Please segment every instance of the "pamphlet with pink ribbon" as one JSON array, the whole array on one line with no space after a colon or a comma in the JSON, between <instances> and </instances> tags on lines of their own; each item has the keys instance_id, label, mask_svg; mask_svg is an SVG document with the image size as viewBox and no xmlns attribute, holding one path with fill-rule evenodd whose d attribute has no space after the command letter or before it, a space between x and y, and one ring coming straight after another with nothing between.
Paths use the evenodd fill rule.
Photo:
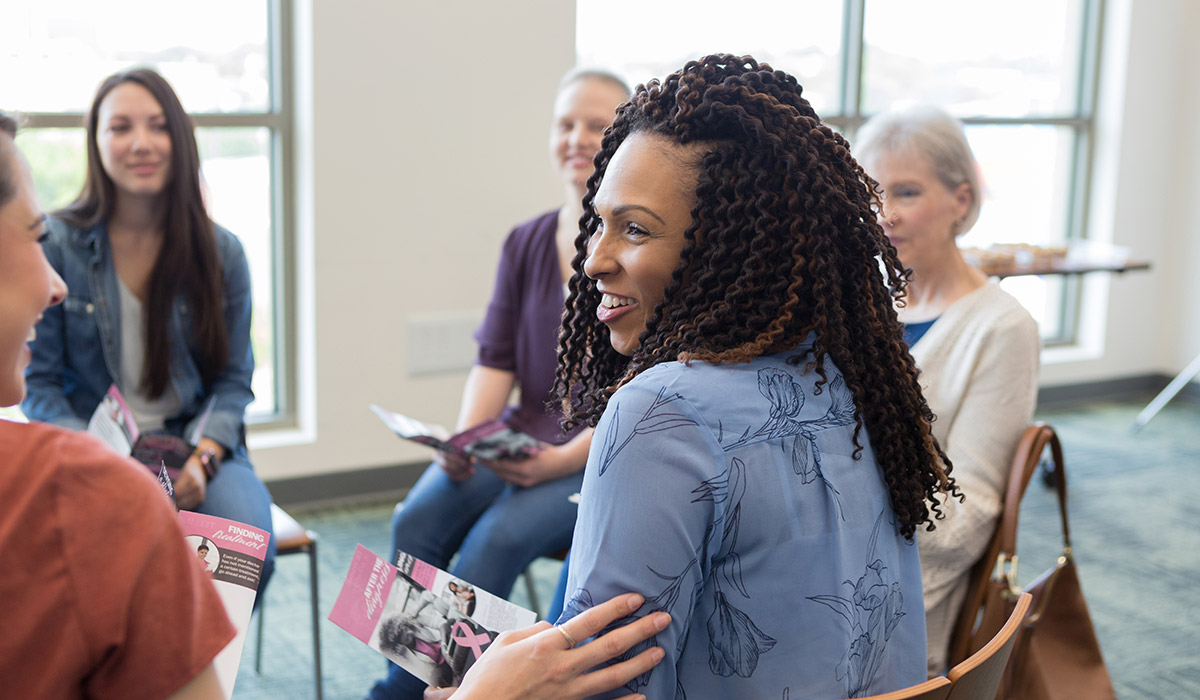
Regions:
<instances>
[{"instance_id":1,"label":"pamphlet with pink ribbon","mask_svg":"<svg viewBox=\"0 0 1200 700\"><path fill-rule=\"evenodd\" d=\"M501 632L529 625L536 621L536 613L515 605L402 552L394 565L359 544L342 588L328 619L431 686L457 686L466 672Z\"/></svg>"}]
</instances>

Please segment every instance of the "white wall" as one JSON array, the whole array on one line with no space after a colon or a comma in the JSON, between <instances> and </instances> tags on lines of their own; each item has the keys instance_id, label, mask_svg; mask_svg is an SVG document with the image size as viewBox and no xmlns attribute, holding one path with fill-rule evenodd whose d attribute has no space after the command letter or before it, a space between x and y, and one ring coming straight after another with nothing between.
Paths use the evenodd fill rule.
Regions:
<instances>
[{"instance_id":1,"label":"white wall","mask_svg":"<svg viewBox=\"0 0 1200 700\"><path fill-rule=\"evenodd\" d=\"M311 275L311 308L300 315L312 322L311 338L301 338L301 352L313 352L310 406L316 405L298 432L251 436L256 469L267 480L416 461L429 453L392 435L366 408L371 401L427 419L454 424L463 374L411 377L406 374L407 321L410 317L481 311L490 293L500 244L512 225L560 204L561 190L551 168L546 142L557 81L574 64L574 3L563 0L524 0L520 4L495 2L393 2L381 0L315 0L300 9L303 33L311 31L311 60L300 57L301 100L311 100L311 116L301 114L297 140L312 177L298 205L302 218L310 217L312 260L302 260L300 275Z\"/></svg>"},{"instance_id":2,"label":"white wall","mask_svg":"<svg viewBox=\"0 0 1200 700\"><path fill-rule=\"evenodd\" d=\"M1042 385L1084 382L1152 373L1176 373L1200 350L1200 305L1195 301L1200 232L1194 211L1200 173L1197 166L1200 107L1195 93L1200 82L1200 56L1194 37L1200 29L1200 6L1189 0L1108 0L1106 11L1089 236L1131 248L1135 257L1151 260L1152 271L1089 276L1082 349L1044 353Z\"/></svg>"},{"instance_id":3,"label":"white wall","mask_svg":"<svg viewBox=\"0 0 1200 700\"><path fill-rule=\"evenodd\" d=\"M1174 29L1179 43L1177 83L1170 87L1178 100L1178 116L1173 195L1169 203L1172 213L1168 223L1169 240L1167 253L1164 257L1164 272L1175 283L1167 291L1167 296L1173 303L1169 312L1161 316L1162 336L1171 354L1166 359L1166 368L1175 373L1200 353L1200 215L1196 214L1200 206L1200 42L1196 39L1200 28L1200 2L1181 2L1180 22Z\"/></svg>"},{"instance_id":4,"label":"white wall","mask_svg":"<svg viewBox=\"0 0 1200 700\"><path fill-rule=\"evenodd\" d=\"M560 195L545 152L549 110L557 80L574 63L574 3L568 0L420 3L363 0L311 1L311 14L309 63L301 59L300 162L310 164L311 175L302 175L301 236L312 236L311 259L301 259L301 274L312 275L304 321L312 324L301 345L311 362L302 430L286 434L251 436L257 469L268 480L419 461L428 453L391 436L365 407L372 402L452 425L464 374L416 377L407 375L407 320L481 312L488 296L501 240L513 224L556 205ZM1047 354L1042 372L1045 385L1093 381L1157 372L1176 373L1200 350L1200 302L1197 298L1200 222L1194 211L1200 202L1200 47L1200 4L1187 0L1108 0L1094 194L1089 218L1090 236L1127 246L1154 263L1151 272L1090 276L1094 303L1081 349Z\"/></svg>"}]
</instances>

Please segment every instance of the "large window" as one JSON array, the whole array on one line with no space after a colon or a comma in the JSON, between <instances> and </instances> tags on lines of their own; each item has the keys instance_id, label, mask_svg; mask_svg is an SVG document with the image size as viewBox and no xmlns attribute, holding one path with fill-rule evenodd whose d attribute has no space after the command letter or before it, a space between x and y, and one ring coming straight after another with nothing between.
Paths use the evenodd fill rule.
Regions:
<instances>
[{"instance_id":1,"label":"large window","mask_svg":"<svg viewBox=\"0 0 1200 700\"><path fill-rule=\"evenodd\" d=\"M713 52L748 54L796 76L819 115L853 141L855 130L872 114L908 102L936 103L963 120L983 176L984 200L979 223L959 240L962 246L986 247L997 242L1060 246L1083 235L1100 7L1100 0L1016 0L1004 3L963 2L959 0L767 0L740 12L717 0L691 0L684 12L679 4L649 0L577 0L577 51L580 64L609 67L635 84L666 75L691 59ZM1038 319L1046 343L1071 342L1075 332L1078 281L1061 277L1009 278L1002 283Z\"/></svg>"},{"instance_id":2,"label":"large window","mask_svg":"<svg viewBox=\"0 0 1200 700\"><path fill-rule=\"evenodd\" d=\"M281 196L289 188L288 167L287 52L281 28L288 26L287 0L215 0L198 4L163 3L152 0L41 0L8 10L0 29L0 90L4 108L23 112L26 123L17 141L30 161L43 208L50 211L72 201L81 189L86 166L83 117L97 86L107 75L139 65L156 69L171 83L196 125L205 193L211 217L240 238L250 263L254 300L252 339L257 365L253 383L256 399L247 413L254 422L284 422L291 411L291 366L289 334L286 253L290 216Z\"/></svg>"}]
</instances>

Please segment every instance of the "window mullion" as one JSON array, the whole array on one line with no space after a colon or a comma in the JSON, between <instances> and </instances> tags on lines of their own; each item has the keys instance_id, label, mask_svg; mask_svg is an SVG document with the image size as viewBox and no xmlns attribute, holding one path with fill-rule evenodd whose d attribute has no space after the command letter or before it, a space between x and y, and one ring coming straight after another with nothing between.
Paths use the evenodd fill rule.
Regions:
<instances>
[{"instance_id":1,"label":"window mullion","mask_svg":"<svg viewBox=\"0 0 1200 700\"><path fill-rule=\"evenodd\" d=\"M1083 4L1083 33L1077 78L1076 105L1076 114L1090 121L1094 115L1096 106L1100 48L1103 19L1104 0L1086 0Z\"/></svg>"},{"instance_id":2,"label":"window mullion","mask_svg":"<svg viewBox=\"0 0 1200 700\"><path fill-rule=\"evenodd\" d=\"M32 129L47 128L83 128L84 113L53 113L31 112L21 112L25 127Z\"/></svg>"},{"instance_id":3,"label":"window mullion","mask_svg":"<svg viewBox=\"0 0 1200 700\"><path fill-rule=\"evenodd\" d=\"M291 0L271 0L268 4L271 43L269 51L272 82L272 111L280 116L279 123L272 133L273 166L271 174L273 226L272 256L274 275L275 317L272 321L276 339L274 360L276 367L276 409L274 419L293 425L297 416L296 395L296 345L293 334L295 327L295 305L294 282L295 278L293 237L294 225L294 167L292 110L293 90L293 4Z\"/></svg>"},{"instance_id":4,"label":"window mullion","mask_svg":"<svg viewBox=\"0 0 1200 700\"><path fill-rule=\"evenodd\" d=\"M1074 152L1072 160L1070 203L1065 224L1067 241L1085 239L1087 230L1087 213L1091 183L1091 169L1094 139L1094 122L1103 16L1103 0L1086 0L1083 4L1083 33L1077 75L1075 109L1079 124L1074 127ZM1046 345L1072 343L1078 336L1082 295L1082 280L1080 276L1073 276L1062 280L1063 291L1060 301L1061 334L1058 338L1046 339Z\"/></svg>"},{"instance_id":5,"label":"window mullion","mask_svg":"<svg viewBox=\"0 0 1200 700\"><path fill-rule=\"evenodd\" d=\"M865 7L865 0L844 0L841 73L839 77L841 86L840 95L840 115L849 134L864 122L861 110L861 83L863 63L863 34Z\"/></svg>"}]
</instances>

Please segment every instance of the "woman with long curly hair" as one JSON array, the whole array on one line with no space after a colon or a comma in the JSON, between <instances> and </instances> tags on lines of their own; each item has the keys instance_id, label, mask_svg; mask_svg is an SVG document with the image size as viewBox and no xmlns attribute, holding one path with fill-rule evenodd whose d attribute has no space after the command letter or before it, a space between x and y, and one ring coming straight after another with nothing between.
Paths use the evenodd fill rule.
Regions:
<instances>
[{"instance_id":1,"label":"woman with long curly hair","mask_svg":"<svg viewBox=\"0 0 1200 700\"><path fill-rule=\"evenodd\" d=\"M625 686L650 698L834 698L886 692L925 680L920 563L912 534L937 516L937 496L956 492L894 310L907 279L876 218L875 184L852 159L845 140L820 122L792 76L746 57L714 54L637 89L606 134L587 190L560 344L556 390L569 424L595 425L574 540L564 621L618 592L635 591L647 597L641 614L666 610L673 622L651 642L667 650L665 662Z\"/></svg>"},{"instance_id":2,"label":"woman with long curly hair","mask_svg":"<svg viewBox=\"0 0 1200 700\"><path fill-rule=\"evenodd\" d=\"M950 663L948 648L952 629L964 601L971 568L983 554L999 517L1011 462L1023 431L1032 418L1036 402L1040 345L1037 324L1020 303L964 260L955 239L972 228L980 213L982 193L976 162L960 122L942 110L924 105L874 115L857 133L853 152L880 185L885 207L880 222L904 265L913 271L905 306L897 311L921 374L923 392L938 417L933 432L956 466L956 479L970 497L962 503L947 502L947 518L935 531L918 533L917 542L921 554L930 675L943 674Z\"/></svg>"}]
</instances>

